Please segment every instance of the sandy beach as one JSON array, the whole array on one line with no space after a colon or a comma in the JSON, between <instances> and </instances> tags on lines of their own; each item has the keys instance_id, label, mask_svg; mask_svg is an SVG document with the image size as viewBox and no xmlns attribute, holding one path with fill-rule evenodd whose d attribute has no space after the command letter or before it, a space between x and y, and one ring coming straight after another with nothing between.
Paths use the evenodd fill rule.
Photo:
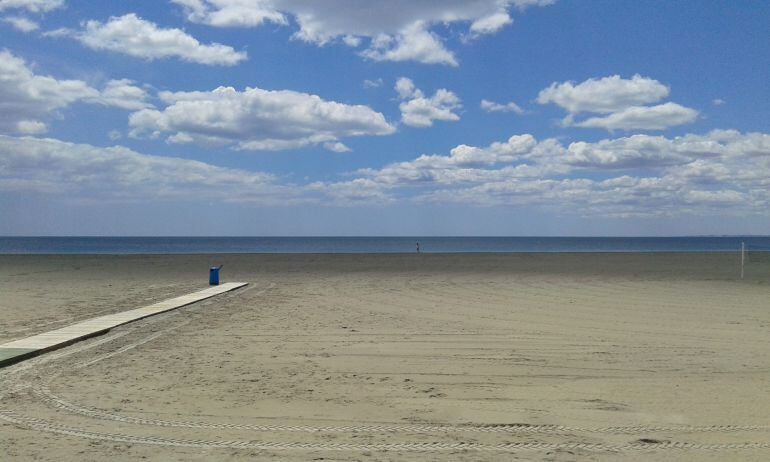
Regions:
<instances>
[{"instance_id":1,"label":"sandy beach","mask_svg":"<svg viewBox=\"0 0 770 462\"><path fill-rule=\"evenodd\" d=\"M121 327L99 336L0 370L0 452L5 460L81 461L94 460L358 460L766 460L770 452L770 262L749 264L744 281L739 279L738 254L661 254L467 254L80 256L0 256L0 344L104 314L121 312L207 287L208 266L223 263L222 280L249 282L247 288Z\"/></svg>"}]
</instances>

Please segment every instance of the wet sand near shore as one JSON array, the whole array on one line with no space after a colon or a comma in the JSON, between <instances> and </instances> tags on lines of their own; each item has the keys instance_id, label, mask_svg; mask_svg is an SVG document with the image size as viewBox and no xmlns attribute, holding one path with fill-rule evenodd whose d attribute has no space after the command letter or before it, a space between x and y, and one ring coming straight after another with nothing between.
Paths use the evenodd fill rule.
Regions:
<instances>
[{"instance_id":1,"label":"wet sand near shore","mask_svg":"<svg viewBox=\"0 0 770 462\"><path fill-rule=\"evenodd\" d=\"M151 459L174 460L312 460L762 460L770 451L770 263L752 263L740 282L738 254L353 254L339 255L26 256L0 256L0 343L100 315L127 310L206 287L209 265L224 264L222 280L250 282L248 288L114 330L102 336L0 370L0 452L15 460Z\"/></svg>"}]
</instances>

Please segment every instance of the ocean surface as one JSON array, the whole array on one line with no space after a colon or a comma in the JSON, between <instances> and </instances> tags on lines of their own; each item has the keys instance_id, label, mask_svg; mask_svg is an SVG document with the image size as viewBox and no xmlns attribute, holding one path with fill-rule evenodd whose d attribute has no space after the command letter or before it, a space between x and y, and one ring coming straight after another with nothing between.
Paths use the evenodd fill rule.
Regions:
<instances>
[{"instance_id":1,"label":"ocean surface","mask_svg":"<svg viewBox=\"0 0 770 462\"><path fill-rule=\"evenodd\" d=\"M427 253L497 253L520 252L713 252L740 251L742 241L750 251L770 251L770 236L623 237L434 237L414 236L410 237L0 237L0 254L183 254L206 253L403 253L416 252L416 245L419 241L420 251Z\"/></svg>"}]
</instances>

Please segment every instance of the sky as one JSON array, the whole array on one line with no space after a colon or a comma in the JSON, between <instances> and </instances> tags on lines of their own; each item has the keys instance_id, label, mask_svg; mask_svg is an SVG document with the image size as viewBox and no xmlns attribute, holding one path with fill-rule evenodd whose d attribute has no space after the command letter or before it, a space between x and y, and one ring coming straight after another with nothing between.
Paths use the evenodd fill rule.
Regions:
<instances>
[{"instance_id":1,"label":"sky","mask_svg":"<svg viewBox=\"0 0 770 462\"><path fill-rule=\"evenodd\" d=\"M567 0L155 0L149 1L0 0L0 235L600 235L770 234L770 3L761 1Z\"/></svg>"}]
</instances>

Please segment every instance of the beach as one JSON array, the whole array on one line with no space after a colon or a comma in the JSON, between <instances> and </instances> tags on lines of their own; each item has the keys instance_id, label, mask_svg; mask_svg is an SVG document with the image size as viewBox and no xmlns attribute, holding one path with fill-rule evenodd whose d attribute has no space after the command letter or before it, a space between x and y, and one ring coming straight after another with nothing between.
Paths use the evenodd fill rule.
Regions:
<instances>
[{"instance_id":1,"label":"beach","mask_svg":"<svg viewBox=\"0 0 770 462\"><path fill-rule=\"evenodd\" d=\"M759 460L770 452L770 261L750 264L742 281L738 253L534 253L530 254L296 254L0 256L0 344L98 316L129 310L207 287L209 266L223 264L222 281L249 282L248 287L112 330L108 333L0 370L0 452L15 460L216 460L659 460Z\"/></svg>"}]
</instances>

